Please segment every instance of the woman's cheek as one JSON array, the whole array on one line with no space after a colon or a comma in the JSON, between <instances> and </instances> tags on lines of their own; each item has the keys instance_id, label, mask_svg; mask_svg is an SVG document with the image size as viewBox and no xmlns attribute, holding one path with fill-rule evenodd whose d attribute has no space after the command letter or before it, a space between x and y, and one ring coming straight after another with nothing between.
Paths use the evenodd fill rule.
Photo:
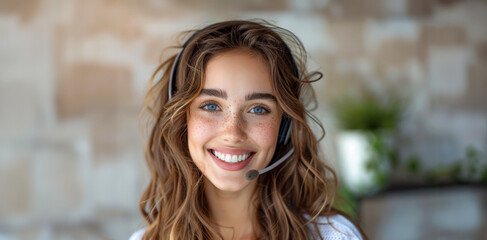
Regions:
<instances>
[{"instance_id":1,"label":"woman's cheek","mask_svg":"<svg viewBox=\"0 0 487 240\"><path fill-rule=\"evenodd\" d=\"M279 126L279 121L273 118L268 121L263 122L259 123L256 124L253 132L252 135L258 138L257 142L258 141L265 145L272 145L277 143L277 139Z\"/></svg>"},{"instance_id":2,"label":"woman's cheek","mask_svg":"<svg viewBox=\"0 0 487 240\"><path fill-rule=\"evenodd\" d=\"M215 128L215 120L212 119L207 117L202 116L198 114L193 114L188 122L188 134L192 135L193 137L198 138L204 139L211 135Z\"/></svg>"}]
</instances>

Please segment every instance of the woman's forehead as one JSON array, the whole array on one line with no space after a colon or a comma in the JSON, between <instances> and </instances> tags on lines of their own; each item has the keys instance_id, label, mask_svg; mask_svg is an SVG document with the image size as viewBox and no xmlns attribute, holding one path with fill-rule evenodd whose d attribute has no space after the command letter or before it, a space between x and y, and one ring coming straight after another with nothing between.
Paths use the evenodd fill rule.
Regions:
<instances>
[{"instance_id":1,"label":"woman's forehead","mask_svg":"<svg viewBox=\"0 0 487 240\"><path fill-rule=\"evenodd\" d=\"M233 49L218 54L212 57L206 66L205 70L204 88L211 88L220 89L233 92L244 91L255 91L273 93L273 90L271 78L271 73L267 63L260 54L244 49Z\"/></svg>"}]
</instances>

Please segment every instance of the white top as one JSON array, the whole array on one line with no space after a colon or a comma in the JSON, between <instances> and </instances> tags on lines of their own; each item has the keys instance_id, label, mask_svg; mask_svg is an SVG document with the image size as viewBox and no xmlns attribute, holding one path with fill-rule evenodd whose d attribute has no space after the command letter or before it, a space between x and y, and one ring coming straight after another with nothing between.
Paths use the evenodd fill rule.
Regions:
<instances>
[{"instance_id":1,"label":"white top","mask_svg":"<svg viewBox=\"0 0 487 240\"><path fill-rule=\"evenodd\" d=\"M355 226L355 225L342 215L334 215L329 217L329 222L327 221L327 217L319 217L318 220L318 227L321 234L324 240L363 240L362 236L359 231ZM314 235L318 236L317 234Z\"/></svg>"},{"instance_id":2,"label":"white top","mask_svg":"<svg viewBox=\"0 0 487 240\"><path fill-rule=\"evenodd\" d=\"M324 240L363 240L363 239L359 231L355 226L355 225L342 215L335 215L329 217L330 222L328 222L326 217L319 217L317 222L322 224L318 224L319 230ZM146 230L147 229L141 229L132 234L129 240L141 240Z\"/></svg>"}]
</instances>

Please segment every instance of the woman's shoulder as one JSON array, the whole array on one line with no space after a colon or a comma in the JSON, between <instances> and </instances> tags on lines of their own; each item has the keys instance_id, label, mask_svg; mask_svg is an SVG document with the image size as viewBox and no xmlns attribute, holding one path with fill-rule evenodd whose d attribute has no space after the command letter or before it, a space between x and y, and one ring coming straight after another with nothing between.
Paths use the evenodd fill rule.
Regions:
<instances>
[{"instance_id":1,"label":"woman's shoulder","mask_svg":"<svg viewBox=\"0 0 487 240\"><path fill-rule=\"evenodd\" d=\"M357 227L348 219L342 215L333 215L328 217L322 216L317 218L318 229L320 233L324 240L361 240L363 239L361 234ZM314 233L316 236L318 234Z\"/></svg>"},{"instance_id":2,"label":"woman's shoulder","mask_svg":"<svg viewBox=\"0 0 487 240\"><path fill-rule=\"evenodd\" d=\"M146 230L144 227L143 229L141 229L135 232L130 236L129 240L141 240Z\"/></svg>"}]
</instances>

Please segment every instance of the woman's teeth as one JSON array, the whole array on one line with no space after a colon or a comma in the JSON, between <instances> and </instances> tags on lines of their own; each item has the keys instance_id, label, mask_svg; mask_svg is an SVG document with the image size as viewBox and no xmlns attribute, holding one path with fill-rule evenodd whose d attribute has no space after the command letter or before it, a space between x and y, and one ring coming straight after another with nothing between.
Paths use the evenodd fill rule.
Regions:
<instances>
[{"instance_id":1,"label":"woman's teeth","mask_svg":"<svg viewBox=\"0 0 487 240\"><path fill-rule=\"evenodd\" d=\"M211 150L212 154L214 155L221 160L230 163L234 163L243 161L247 159L252 153L237 155L226 154L218 152L214 150Z\"/></svg>"}]
</instances>

